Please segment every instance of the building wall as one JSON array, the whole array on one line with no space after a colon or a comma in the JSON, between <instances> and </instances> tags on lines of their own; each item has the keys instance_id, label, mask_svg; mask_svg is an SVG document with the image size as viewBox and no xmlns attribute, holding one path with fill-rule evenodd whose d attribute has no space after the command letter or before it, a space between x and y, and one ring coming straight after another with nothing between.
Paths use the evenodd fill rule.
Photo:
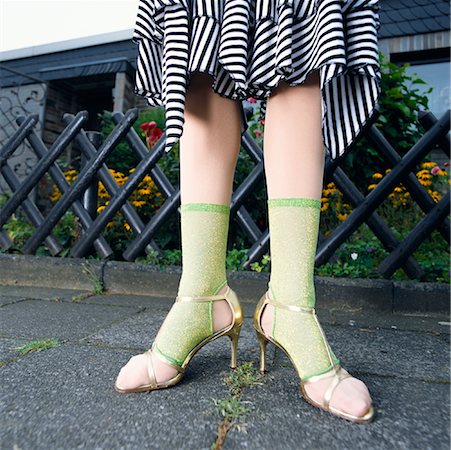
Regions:
<instances>
[{"instance_id":1,"label":"building wall","mask_svg":"<svg viewBox=\"0 0 451 450\"><path fill-rule=\"evenodd\" d=\"M65 113L70 113L75 114L82 109L75 93L71 90L59 85L58 83L51 81L48 88L47 104L45 118L45 124L43 134L43 140L49 149L61 133L66 127L62 119ZM73 140L66 148L58 159L64 161L65 165L71 165L73 156L76 151L76 144Z\"/></svg>"},{"instance_id":2,"label":"building wall","mask_svg":"<svg viewBox=\"0 0 451 450\"><path fill-rule=\"evenodd\" d=\"M113 110L116 111L125 112L129 109L135 106L136 102L135 95L133 91L134 81L124 72L120 73L117 73L115 79L115 86L113 90Z\"/></svg>"},{"instance_id":3,"label":"building wall","mask_svg":"<svg viewBox=\"0 0 451 450\"><path fill-rule=\"evenodd\" d=\"M43 83L30 84L0 88L0 145L3 147L20 127L15 120L20 116L28 116L32 114L38 114L38 121L33 129L36 134L41 137L43 132L42 127L42 123L44 123L45 107L47 92L47 85ZM22 181L33 169L37 161L37 158L28 141L24 140L14 152L7 162L8 166L13 170L19 180ZM0 195L12 192L3 176L0 176ZM35 195L35 191L30 195Z\"/></svg>"},{"instance_id":4,"label":"building wall","mask_svg":"<svg viewBox=\"0 0 451 450\"><path fill-rule=\"evenodd\" d=\"M416 85L417 89L429 98L429 109L439 118L451 108L451 91L449 81L449 74L451 69L450 58L450 50L451 34L449 30L428 33L386 38L379 41L380 50L393 62L399 64L408 63L407 74L412 75L417 75L428 84L424 85ZM442 150L437 148L430 153L429 158L440 164L446 162L448 158ZM433 92L426 92L431 86Z\"/></svg>"},{"instance_id":5,"label":"building wall","mask_svg":"<svg viewBox=\"0 0 451 450\"><path fill-rule=\"evenodd\" d=\"M451 37L450 30L445 31L430 33L380 39L379 44L381 51L387 55L406 52L421 51L444 48L449 48Z\"/></svg>"}]
</instances>

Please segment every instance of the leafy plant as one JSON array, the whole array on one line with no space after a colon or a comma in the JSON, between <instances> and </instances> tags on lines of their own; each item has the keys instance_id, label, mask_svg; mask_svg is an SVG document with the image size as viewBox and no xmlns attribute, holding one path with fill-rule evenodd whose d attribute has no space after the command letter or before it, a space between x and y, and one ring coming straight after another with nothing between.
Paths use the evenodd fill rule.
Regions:
<instances>
[{"instance_id":1,"label":"leafy plant","mask_svg":"<svg viewBox=\"0 0 451 450\"><path fill-rule=\"evenodd\" d=\"M226 270L241 270L242 264L246 261L247 257L247 250L245 249L231 248L233 249L228 250L226 256Z\"/></svg>"},{"instance_id":2,"label":"leafy plant","mask_svg":"<svg viewBox=\"0 0 451 450\"><path fill-rule=\"evenodd\" d=\"M269 254L265 254L261 259L259 262L255 262L250 264L251 269L257 272L269 272L269 266L270 258Z\"/></svg>"},{"instance_id":3,"label":"leafy plant","mask_svg":"<svg viewBox=\"0 0 451 450\"><path fill-rule=\"evenodd\" d=\"M427 84L415 74L411 75L407 74L408 63L400 66L390 62L383 53L379 51L379 56L381 71L381 94L378 102L380 114L375 123L376 127L383 131L384 135L399 155L403 155L417 142L424 132L423 128L420 124L417 117L419 111L428 109L429 101L427 95L432 91L431 87L425 92L421 92L418 86ZM386 166L377 149L372 146L365 137L362 137L345 157L341 166L348 175L359 187L364 188L373 173L386 170Z\"/></svg>"}]
</instances>

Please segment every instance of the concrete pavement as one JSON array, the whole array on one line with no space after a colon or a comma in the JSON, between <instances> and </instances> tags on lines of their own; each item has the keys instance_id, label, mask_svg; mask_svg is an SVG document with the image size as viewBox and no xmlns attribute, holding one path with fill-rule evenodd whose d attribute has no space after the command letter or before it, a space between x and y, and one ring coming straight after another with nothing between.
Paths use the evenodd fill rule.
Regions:
<instances>
[{"instance_id":1,"label":"concrete pavement","mask_svg":"<svg viewBox=\"0 0 451 450\"><path fill-rule=\"evenodd\" d=\"M231 395L223 379L229 372L229 342L222 338L204 347L193 359L182 382L175 387L148 393L121 394L114 391L113 384L120 367L132 356L147 350L174 298L157 295L133 295L108 292L94 296L89 291L22 286L0 286L0 311L1 409L0 440L2 449L211 449L222 418L216 405ZM247 411L226 435L223 449L450 449L449 427L449 316L442 313L382 312L374 308L322 308L318 304L318 315L333 349L348 371L366 383L372 395L377 414L373 423L366 425L354 424L312 407L301 398L294 370L285 355L268 345L269 370L261 383L242 389L241 404ZM239 343L239 362L252 361L258 368L258 347L251 321L253 309L264 288L243 299L246 319ZM14 347L51 338L60 340L59 346L21 356ZM240 280L231 280L230 285L240 296Z\"/></svg>"}]
</instances>

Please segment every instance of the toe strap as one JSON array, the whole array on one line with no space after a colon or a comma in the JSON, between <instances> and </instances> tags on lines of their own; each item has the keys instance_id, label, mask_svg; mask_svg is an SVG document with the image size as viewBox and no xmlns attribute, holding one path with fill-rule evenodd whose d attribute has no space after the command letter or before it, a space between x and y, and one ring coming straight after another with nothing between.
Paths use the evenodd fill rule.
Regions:
<instances>
[{"instance_id":1,"label":"toe strap","mask_svg":"<svg viewBox=\"0 0 451 450\"><path fill-rule=\"evenodd\" d=\"M323 379L332 379L332 380L325 392L322 405L325 410L329 410L329 405L333 395L334 391L341 381L347 378L352 377L345 369L340 366L336 366L334 374L330 375L328 372L323 374L314 376L308 379L301 382L303 385L313 383Z\"/></svg>"},{"instance_id":2,"label":"toe strap","mask_svg":"<svg viewBox=\"0 0 451 450\"><path fill-rule=\"evenodd\" d=\"M151 349L150 349L145 352L145 354L147 357L147 368L149 379L149 383L150 387L155 388L157 387L157 383L156 379L155 372L153 365L152 357L152 353Z\"/></svg>"},{"instance_id":3,"label":"toe strap","mask_svg":"<svg viewBox=\"0 0 451 450\"><path fill-rule=\"evenodd\" d=\"M328 410L331 399L334 392L339 383L345 379L351 377L351 376L347 371L340 367L340 368L333 376L333 378L324 395L323 405L326 410Z\"/></svg>"}]
</instances>

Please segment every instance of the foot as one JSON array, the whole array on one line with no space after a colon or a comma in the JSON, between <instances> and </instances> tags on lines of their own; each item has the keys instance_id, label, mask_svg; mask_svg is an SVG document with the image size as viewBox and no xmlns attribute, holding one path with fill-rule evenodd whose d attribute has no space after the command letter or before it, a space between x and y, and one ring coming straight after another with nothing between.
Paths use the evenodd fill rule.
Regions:
<instances>
[{"instance_id":1,"label":"foot","mask_svg":"<svg viewBox=\"0 0 451 450\"><path fill-rule=\"evenodd\" d=\"M131 357L125 366L122 367L116 379L116 386L125 389L132 389L138 386L148 384L149 378L147 368L146 355L140 354ZM233 315L230 306L226 300L222 300L213 302L213 323L215 332L225 328L233 322ZM159 358L152 354L151 357L157 383L162 383L171 379L177 375L178 371L164 362ZM227 285L220 290L219 294L223 294L227 289Z\"/></svg>"},{"instance_id":2,"label":"foot","mask_svg":"<svg viewBox=\"0 0 451 450\"><path fill-rule=\"evenodd\" d=\"M334 391L330 402L330 406L355 416L363 416L368 410L372 402L368 389L362 381L353 377L349 377L340 382ZM332 370L329 372L332 378L319 380L313 383L307 383L304 387L309 397L321 404L323 403L324 395L334 375L334 371ZM272 335L274 312L274 308L271 304L267 304L262 314L261 325L265 333L270 336Z\"/></svg>"}]
</instances>

